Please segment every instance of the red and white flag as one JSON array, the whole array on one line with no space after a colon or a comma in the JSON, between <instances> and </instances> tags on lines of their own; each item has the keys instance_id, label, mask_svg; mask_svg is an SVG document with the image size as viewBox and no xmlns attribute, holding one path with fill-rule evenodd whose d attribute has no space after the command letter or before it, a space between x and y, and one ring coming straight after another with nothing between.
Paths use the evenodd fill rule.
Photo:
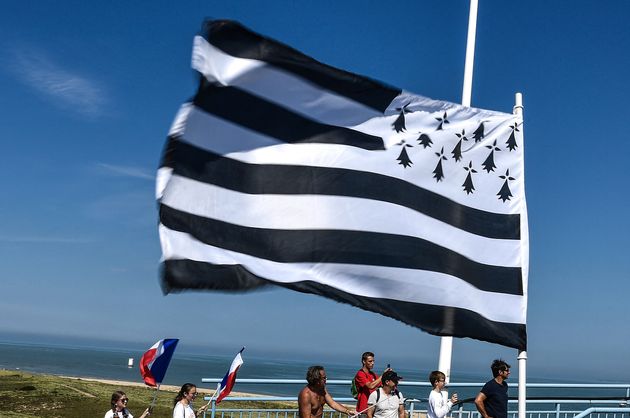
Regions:
<instances>
[{"instance_id":1,"label":"red and white flag","mask_svg":"<svg viewBox=\"0 0 630 418\"><path fill-rule=\"evenodd\" d=\"M242 360L241 354L245 348L244 346L237 354L232 362L230 367L228 371L221 382L217 390L217 395L216 404L220 403L231 391L235 383L237 373L240 367L243 363L243 358Z\"/></svg>"}]
</instances>

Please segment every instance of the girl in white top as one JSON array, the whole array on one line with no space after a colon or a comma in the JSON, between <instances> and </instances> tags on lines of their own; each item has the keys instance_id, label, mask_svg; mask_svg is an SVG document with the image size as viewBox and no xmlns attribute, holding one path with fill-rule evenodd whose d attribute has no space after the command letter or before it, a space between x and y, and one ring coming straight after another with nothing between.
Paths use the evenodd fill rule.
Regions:
<instances>
[{"instance_id":1,"label":"girl in white top","mask_svg":"<svg viewBox=\"0 0 630 418\"><path fill-rule=\"evenodd\" d=\"M120 391L117 391L112 394L111 401L111 409L106 412L104 418L133 418L133 416L127 408L128 398L124 392ZM150 414L150 410L148 407L139 418L145 418Z\"/></svg>"},{"instance_id":2,"label":"girl in white top","mask_svg":"<svg viewBox=\"0 0 630 418\"><path fill-rule=\"evenodd\" d=\"M428 401L427 416L429 418L442 418L450 412L453 405L458 399L456 392L452 395L450 400L445 399L444 394L441 392L445 385L445 374L437 370L430 373L429 379L434 389L430 393Z\"/></svg>"},{"instance_id":3,"label":"girl in white top","mask_svg":"<svg viewBox=\"0 0 630 418\"><path fill-rule=\"evenodd\" d=\"M199 414L206 410L207 405L202 406L196 414L192 407L192 403L197 395L197 389L195 385L190 383L186 383L181 388L175 399L175 403L173 411L173 418L195 418Z\"/></svg>"}]
</instances>

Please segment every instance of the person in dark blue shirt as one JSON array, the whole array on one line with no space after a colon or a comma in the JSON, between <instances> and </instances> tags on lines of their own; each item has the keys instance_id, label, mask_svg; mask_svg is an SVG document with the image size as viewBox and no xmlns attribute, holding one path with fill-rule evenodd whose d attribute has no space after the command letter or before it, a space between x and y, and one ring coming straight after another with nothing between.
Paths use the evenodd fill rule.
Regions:
<instances>
[{"instance_id":1,"label":"person in dark blue shirt","mask_svg":"<svg viewBox=\"0 0 630 418\"><path fill-rule=\"evenodd\" d=\"M508 385L506 381L509 376L511 366L501 359L497 359L492 362L491 368L494 378L486 383L479 393L474 401L477 409L483 418L507 418L508 390Z\"/></svg>"}]
</instances>

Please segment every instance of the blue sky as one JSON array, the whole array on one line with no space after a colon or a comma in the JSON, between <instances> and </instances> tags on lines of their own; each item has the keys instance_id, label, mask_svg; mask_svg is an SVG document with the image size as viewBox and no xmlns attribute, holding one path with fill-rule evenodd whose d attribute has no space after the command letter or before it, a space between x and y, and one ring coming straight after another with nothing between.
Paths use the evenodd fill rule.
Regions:
<instances>
[{"instance_id":1,"label":"blue sky","mask_svg":"<svg viewBox=\"0 0 630 418\"><path fill-rule=\"evenodd\" d=\"M380 316L312 296L277 289L249 294L188 293L163 296L158 281L159 249L153 179L164 141L178 106L195 92L196 78L190 67L191 42L205 17L236 19L258 32L274 37L322 61L436 99L460 102L469 3L460 0L449 2L403 1L389 4L374 1L268 2L165 2L7 1L0 16L0 98L2 161L0 173L0 340L19 339L20 332L150 345L161 337L181 337L181 348L231 352L246 344L250 353L309 360L352 361L368 348L392 363L429 370L436 366L440 339ZM584 380L601 379L630 380L628 313L630 286L630 240L627 99L630 95L630 30L626 22L630 9L630 2L545 1L513 2L480 0L472 106L511 112L516 91L524 93L526 165L531 247L528 326L529 376ZM515 365L516 351L463 338L455 341L453 370L485 373L491 358L502 356ZM392 336L387 340L377 337L386 330Z\"/></svg>"}]
</instances>

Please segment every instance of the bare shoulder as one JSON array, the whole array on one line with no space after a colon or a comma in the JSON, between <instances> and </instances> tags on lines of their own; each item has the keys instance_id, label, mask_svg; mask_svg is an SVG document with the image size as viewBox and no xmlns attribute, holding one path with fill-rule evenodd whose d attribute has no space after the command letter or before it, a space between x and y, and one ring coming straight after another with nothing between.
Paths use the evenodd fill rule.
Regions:
<instances>
[{"instance_id":1,"label":"bare shoulder","mask_svg":"<svg viewBox=\"0 0 630 418\"><path fill-rule=\"evenodd\" d=\"M298 400L311 402L312 399L314 395L313 391L307 386L306 386L299 392L298 399Z\"/></svg>"},{"instance_id":2,"label":"bare shoulder","mask_svg":"<svg viewBox=\"0 0 630 418\"><path fill-rule=\"evenodd\" d=\"M299 391L299 396L310 396L310 395L312 391L307 387L309 386L304 386L300 392Z\"/></svg>"}]
</instances>

